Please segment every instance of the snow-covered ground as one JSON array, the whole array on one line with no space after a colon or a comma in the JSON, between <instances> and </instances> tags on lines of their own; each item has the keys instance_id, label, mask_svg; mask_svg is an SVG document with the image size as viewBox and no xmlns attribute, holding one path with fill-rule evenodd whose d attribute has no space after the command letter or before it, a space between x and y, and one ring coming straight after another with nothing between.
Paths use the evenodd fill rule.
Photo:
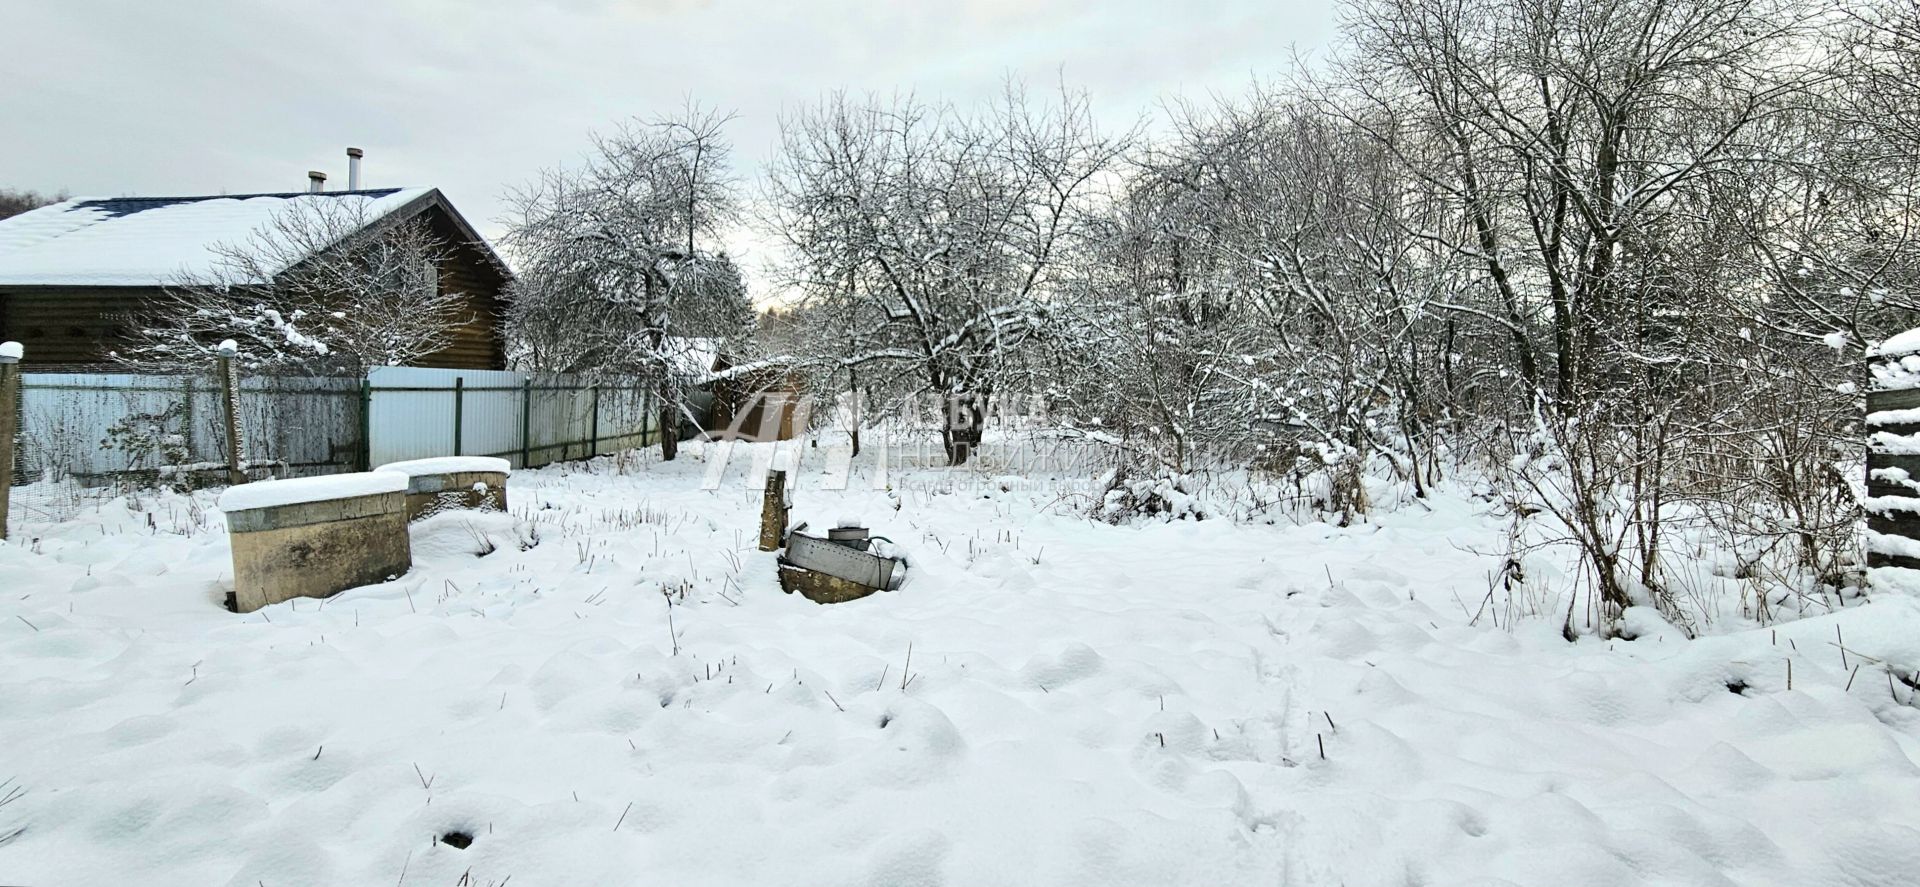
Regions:
<instances>
[{"instance_id":1,"label":"snow-covered ground","mask_svg":"<svg viewBox=\"0 0 1920 887\"><path fill-rule=\"evenodd\" d=\"M1636 613L1637 640L1564 642L1557 617L1480 610L1503 530L1477 500L1449 491L1356 528L1183 521L1116 527L1085 520L1055 478L907 472L888 490L820 491L812 474L795 494L795 516L821 526L857 514L911 554L905 589L831 607L780 593L770 555L753 551L760 497L736 480L702 490L710 449L694 445L679 462L544 469L512 477L512 516L441 515L414 527L415 569L401 580L236 616L218 607L230 579L227 540L212 494L111 499L58 523L29 523L0 548L0 781L0 883L42 885L634 884L1131 885L1897 885L1920 876L1920 713L1876 659L1920 666L1920 603L1893 593L1835 615L1687 641ZM436 841L455 830L473 835L465 849ZM1550 586L1553 564L1537 558L1528 568Z\"/></svg>"}]
</instances>

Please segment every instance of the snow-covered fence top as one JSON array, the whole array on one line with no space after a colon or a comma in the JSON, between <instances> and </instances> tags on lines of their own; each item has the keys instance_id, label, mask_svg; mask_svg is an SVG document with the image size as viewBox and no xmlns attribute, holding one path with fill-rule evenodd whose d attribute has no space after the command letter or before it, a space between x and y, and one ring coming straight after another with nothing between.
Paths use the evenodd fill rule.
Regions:
<instances>
[{"instance_id":1,"label":"snow-covered fence top","mask_svg":"<svg viewBox=\"0 0 1920 887\"><path fill-rule=\"evenodd\" d=\"M1869 567L1898 567L1920 569L1920 329L1893 336L1868 352L1872 384L1866 396L1867 474L1868 497L1862 503L1868 514L1867 543Z\"/></svg>"}]
</instances>

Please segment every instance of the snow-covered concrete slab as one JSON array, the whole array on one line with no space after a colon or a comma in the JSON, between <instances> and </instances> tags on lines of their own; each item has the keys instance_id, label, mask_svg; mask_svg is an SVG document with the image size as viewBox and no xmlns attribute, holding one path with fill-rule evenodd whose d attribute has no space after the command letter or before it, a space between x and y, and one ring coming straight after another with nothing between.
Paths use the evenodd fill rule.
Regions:
<instances>
[{"instance_id":1,"label":"snow-covered concrete slab","mask_svg":"<svg viewBox=\"0 0 1920 887\"><path fill-rule=\"evenodd\" d=\"M511 462L503 458L475 456L448 456L393 462L378 466L375 471L398 472L410 477L427 475L463 473L511 473Z\"/></svg>"},{"instance_id":2,"label":"snow-covered concrete slab","mask_svg":"<svg viewBox=\"0 0 1920 887\"><path fill-rule=\"evenodd\" d=\"M266 480L230 487L219 494L217 505L223 512L235 512L385 493L405 492L409 476L403 473L375 471L300 478Z\"/></svg>"},{"instance_id":3,"label":"snow-covered concrete slab","mask_svg":"<svg viewBox=\"0 0 1920 887\"><path fill-rule=\"evenodd\" d=\"M507 508L507 481L511 473L511 464L508 460L494 457L462 456L429 458L387 463L375 471L397 473L407 476L407 507L410 518L417 519L446 509L480 508L503 510Z\"/></svg>"}]
</instances>

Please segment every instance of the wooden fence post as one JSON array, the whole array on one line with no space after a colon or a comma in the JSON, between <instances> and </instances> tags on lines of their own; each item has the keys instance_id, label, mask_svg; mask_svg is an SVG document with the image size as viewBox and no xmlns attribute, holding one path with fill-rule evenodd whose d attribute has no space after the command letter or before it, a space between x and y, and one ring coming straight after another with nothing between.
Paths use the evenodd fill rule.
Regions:
<instances>
[{"instance_id":1,"label":"wooden fence post","mask_svg":"<svg viewBox=\"0 0 1920 887\"><path fill-rule=\"evenodd\" d=\"M182 388L183 417L181 425L189 461L195 461L194 438L194 385L195 377L189 373L181 378Z\"/></svg>"},{"instance_id":2,"label":"wooden fence post","mask_svg":"<svg viewBox=\"0 0 1920 887\"><path fill-rule=\"evenodd\" d=\"M857 369L849 369L849 384L851 411L850 435L852 456L857 458L860 454L860 425L863 419L860 408L860 389L858 381Z\"/></svg>"},{"instance_id":3,"label":"wooden fence post","mask_svg":"<svg viewBox=\"0 0 1920 887\"><path fill-rule=\"evenodd\" d=\"M532 467L530 459L531 449L530 421L531 407L532 381L530 377L523 380L523 396L521 416L521 448L522 462L520 467L524 469Z\"/></svg>"},{"instance_id":4,"label":"wooden fence post","mask_svg":"<svg viewBox=\"0 0 1920 887\"><path fill-rule=\"evenodd\" d=\"M591 404L590 411L589 448L586 456L589 460L597 455L599 420L599 389L597 384L590 387Z\"/></svg>"},{"instance_id":5,"label":"wooden fence post","mask_svg":"<svg viewBox=\"0 0 1920 887\"><path fill-rule=\"evenodd\" d=\"M217 348L217 366L223 400L225 429L228 483L233 486L247 483L241 460L241 426L237 411L238 403L237 380L233 368L233 359L238 353L237 344L232 340L225 340Z\"/></svg>"},{"instance_id":6,"label":"wooden fence post","mask_svg":"<svg viewBox=\"0 0 1920 887\"><path fill-rule=\"evenodd\" d=\"M457 377L454 381L453 455L458 456L463 455L462 448L464 388L464 377Z\"/></svg>"},{"instance_id":7,"label":"wooden fence post","mask_svg":"<svg viewBox=\"0 0 1920 887\"><path fill-rule=\"evenodd\" d=\"M784 544L784 536L789 517L789 509L786 497L786 472L778 470L769 471L764 493L760 535L758 548L762 551L775 551Z\"/></svg>"},{"instance_id":8,"label":"wooden fence post","mask_svg":"<svg viewBox=\"0 0 1920 887\"><path fill-rule=\"evenodd\" d=\"M17 422L20 408L20 377L19 362L23 356L23 347L17 342L0 343L0 541L8 538L7 521L16 454L15 449L18 432Z\"/></svg>"},{"instance_id":9,"label":"wooden fence post","mask_svg":"<svg viewBox=\"0 0 1920 887\"><path fill-rule=\"evenodd\" d=\"M363 472L371 471L371 417L372 391L369 379L362 378L360 385L360 444L358 469Z\"/></svg>"}]
</instances>

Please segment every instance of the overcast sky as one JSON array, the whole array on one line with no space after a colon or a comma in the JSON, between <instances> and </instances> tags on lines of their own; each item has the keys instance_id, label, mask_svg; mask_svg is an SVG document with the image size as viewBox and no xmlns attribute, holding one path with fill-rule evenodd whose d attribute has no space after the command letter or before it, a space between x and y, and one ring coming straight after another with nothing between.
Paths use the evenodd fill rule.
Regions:
<instances>
[{"instance_id":1,"label":"overcast sky","mask_svg":"<svg viewBox=\"0 0 1920 887\"><path fill-rule=\"evenodd\" d=\"M497 235L504 191L542 168L578 159L589 131L621 118L669 112L691 98L739 114L731 133L744 176L751 177L772 149L779 113L835 89L882 92L905 89L964 102L992 94L1009 73L1046 86L1060 76L1091 93L1105 125L1124 128L1168 96L1231 92L1285 69L1294 50L1313 53L1333 38L1333 0L1180 2L1173 0L528 0L513 4L464 0L353 0L308 4L258 0L0 0L0 122L0 186L92 196L234 193L304 189L309 168L328 172L331 187L345 186L345 146L365 148L364 186L438 185L484 234Z\"/></svg>"}]
</instances>

